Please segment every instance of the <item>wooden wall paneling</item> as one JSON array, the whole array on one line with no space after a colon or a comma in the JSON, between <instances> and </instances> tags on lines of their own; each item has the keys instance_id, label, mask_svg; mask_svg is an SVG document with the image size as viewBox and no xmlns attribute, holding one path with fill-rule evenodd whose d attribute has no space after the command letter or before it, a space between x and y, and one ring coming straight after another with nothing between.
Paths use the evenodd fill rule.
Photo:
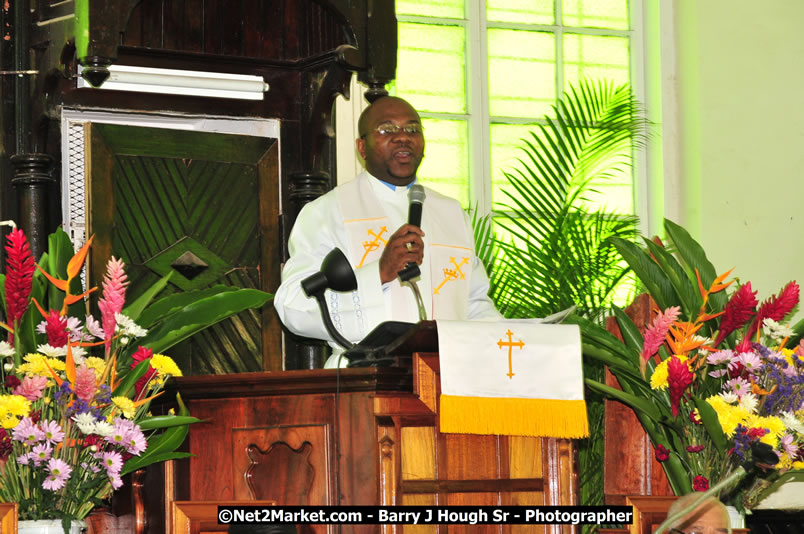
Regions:
<instances>
[{"instance_id":1,"label":"wooden wall paneling","mask_svg":"<svg viewBox=\"0 0 804 534\"><path fill-rule=\"evenodd\" d=\"M541 441L545 451L544 484L545 505L578 504L577 491L577 478L575 471L574 447L571 440L550 438L545 438ZM566 534L580 532L576 525L552 525L547 528L547 532Z\"/></svg>"},{"instance_id":2,"label":"wooden wall paneling","mask_svg":"<svg viewBox=\"0 0 804 534\"><path fill-rule=\"evenodd\" d=\"M185 461L189 467L189 493L187 500L196 501L234 499L235 489L239 480L230 461L220 461L232 457L233 429L244 425L244 402L240 400L225 402L199 400L187 403L192 416L199 417L203 421L192 426L187 441L188 450L195 456Z\"/></svg>"},{"instance_id":3,"label":"wooden wall paneling","mask_svg":"<svg viewBox=\"0 0 804 534\"><path fill-rule=\"evenodd\" d=\"M280 177L278 144L274 144L258 163L259 182L259 220L261 241L260 246L261 254L260 289L274 294L281 283L282 242L280 224ZM283 369L282 352L282 326L275 308L270 304L262 309L262 336L263 356L262 369L266 371L279 371Z\"/></svg>"},{"instance_id":4,"label":"wooden wall paneling","mask_svg":"<svg viewBox=\"0 0 804 534\"><path fill-rule=\"evenodd\" d=\"M197 53L213 56L250 58L288 62L296 62L325 54L342 44L354 44L351 34L345 27L348 23L337 9L329 3L310 0L285 0L270 2L255 0L144 0L135 7L123 33L122 44L129 47L185 53Z\"/></svg>"},{"instance_id":5,"label":"wooden wall paneling","mask_svg":"<svg viewBox=\"0 0 804 534\"><path fill-rule=\"evenodd\" d=\"M377 440L375 456L378 460L377 492L379 505L384 506L393 506L399 502L400 495L399 486L400 482L399 477L401 461L400 442L396 425L392 417L376 417ZM402 531L402 527L398 525L380 525L381 534L395 534Z\"/></svg>"},{"instance_id":6,"label":"wooden wall paneling","mask_svg":"<svg viewBox=\"0 0 804 534\"><path fill-rule=\"evenodd\" d=\"M656 460L650 440L630 407L616 401L605 400L604 460L604 498L606 503L614 505L624 504L627 495L652 495L665 496L673 494L660 463ZM641 294L625 311L642 332L650 321L652 301L649 295ZM622 339L614 317L608 317L606 327L612 333ZM619 388L619 384L611 373L606 369L606 384Z\"/></svg>"}]
</instances>

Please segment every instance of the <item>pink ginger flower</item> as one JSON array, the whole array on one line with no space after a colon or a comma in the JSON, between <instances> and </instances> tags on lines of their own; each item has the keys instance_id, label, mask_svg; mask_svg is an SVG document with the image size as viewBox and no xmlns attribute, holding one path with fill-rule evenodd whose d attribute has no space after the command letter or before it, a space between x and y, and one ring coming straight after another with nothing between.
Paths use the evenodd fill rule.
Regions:
<instances>
[{"instance_id":1,"label":"pink ginger flower","mask_svg":"<svg viewBox=\"0 0 804 534\"><path fill-rule=\"evenodd\" d=\"M122 261L112 257L107 264L107 270L102 284L103 288L103 296L99 301L98 305L101 312L101 319L106 341L106 348L107 352L110 350L111 340L114 334L116 324L115 313L121 313L125 302L125 293L128 283L127 276L124 271L124 264Z\"/></svg>"},{"instance_id":2,"label":"pink ginger flower","mask_svg":"<svg viewBox=\"0 0 804 534\"><path fill-rule=\"evenodd\" d=\"M22 230L16 228L8 236L5 248L7 255L6 277L5 282L6 312L6 319L9 325L13 327L15 322L21 319L27 309L32 288L35 265L28 243ZM13 342L13 334L9 334L9 340Z\"/></svg>"},{"instance_id":3,"label":"pink ginger flower","mask_svg":"<svg viewBox=\"0 0 804 534\"><path fill-rule=\"evenodd\" d=\"M653 323L646 331L644 335L644 341L641 356L642 360L647 360L656 353L664 341L670 327L676 320L680 314L680 307L677 306L668 308L654 319Z\"/></svg>"},{"instance_id":4,"label":"pink ginger flower","mask_svg":"<svg viewBox=\"0 0 804 534\"><path fill-rule=\"evenodd\" d=\"M715 341L714 346L716 346L724 340L729 334L745 325L753 315L758 302L756 298L756 291L752 291L751 283L747 282L734 293L726 305L720 323L718 336Z\"/></svg>"},{"instance_id":5,"label":"pink ginger flower","mask_svg":"<svg viewBox=\"0 0 804 534\"><path fill-rule=\"evenodd\" d=\"M25 376L17 387L13 391L14 394L22 396L31 402L42 398L43 392L49 380L43 376Z\"/></svg>"},{"instance_id":6,"label":"pink ginger flower","mask_svg":"<svg viewBox=\"0 0 804 534\"><path fill-rule=\"evenodd\" d=\"M93 399L97 391L97 384L94 370L84 365L82 365L76 369L74 389L77 398L88 403Z\"/></svg>"}]
</instances>

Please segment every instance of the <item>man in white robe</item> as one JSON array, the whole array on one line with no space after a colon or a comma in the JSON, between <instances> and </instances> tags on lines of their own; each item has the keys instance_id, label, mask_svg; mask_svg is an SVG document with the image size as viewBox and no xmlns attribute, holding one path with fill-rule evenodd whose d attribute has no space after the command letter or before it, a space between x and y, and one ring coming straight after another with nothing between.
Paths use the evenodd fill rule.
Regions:
<instances>
[{"instance_id":1,"label":"man in white robe","mask_svg":"<svg viewBox=\"0 0 804 534\"><path fill-rule=\"evenodd\" d=\"M420 119L414 108L403 99L383 96L368 107L360 117L357 149L365 161L366 170L354 180L342 185L304 206L297 218L290 235L289 246L290 257L282 272L282 282L274 298L274 304L284 325L298 335L327 340L335 350L326 367L333 366L341 350L326 331L315 299L305 296L300 284L302 280L319 271L323 259L335 246L343 250L353 267L358 283L357 291L346 293L327 291L325 297L333 323L344 337L355 344L379 324L388 320L418 322L419 314L413 290L400 284L398 274L410 261L419 264L421 276L417 281L428 319L473 320L496 320L501 318L488 296L488 277L474 251L472 230L466 215L457 201L426 188L421 227L408 224L408 189L416 180L416 172L423 156L425 142Z\"/></svg>"}]
</instances>

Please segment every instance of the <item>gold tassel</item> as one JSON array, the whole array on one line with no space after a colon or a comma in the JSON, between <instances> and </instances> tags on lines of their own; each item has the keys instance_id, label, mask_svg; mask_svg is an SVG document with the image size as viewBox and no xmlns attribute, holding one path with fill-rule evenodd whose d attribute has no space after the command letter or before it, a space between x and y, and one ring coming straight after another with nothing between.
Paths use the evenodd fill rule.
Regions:
<instances>
[{"instance_id":1,"label":"gold tassel","mask_svg":"<svg viewBox=\"0 0 804 534\"><path fill-rule=\"evenodd\" d=\"M585 400L569 400L514 398L472 397L445 395L440 396L440 416L441 432L493 435L510 435L567 438L580 438L589 436L589 428Z\"/></svg>"}]
</instances>

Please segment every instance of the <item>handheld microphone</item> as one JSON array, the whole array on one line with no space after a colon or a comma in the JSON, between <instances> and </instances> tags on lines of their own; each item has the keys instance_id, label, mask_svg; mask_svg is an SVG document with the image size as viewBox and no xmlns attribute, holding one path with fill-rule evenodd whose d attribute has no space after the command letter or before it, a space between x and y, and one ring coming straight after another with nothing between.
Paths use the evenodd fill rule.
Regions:
<instances>
[{"instance_id":1,"label":"handheld microphone","mask_svg":"<svg viewBox=\"0 0 804 534\"><path fill-rule=\"evenodd\" d=\"M408 193L409 203L409 214L408 223L415 226L420 227L422 217L423 203L426 196L425 191L423 186L419 184L413 184L409 189ZM414 262L410 262L398 273L400 280L405 282L417 277L421 274L418 265Z\"/></svg>"}]
</instances>

